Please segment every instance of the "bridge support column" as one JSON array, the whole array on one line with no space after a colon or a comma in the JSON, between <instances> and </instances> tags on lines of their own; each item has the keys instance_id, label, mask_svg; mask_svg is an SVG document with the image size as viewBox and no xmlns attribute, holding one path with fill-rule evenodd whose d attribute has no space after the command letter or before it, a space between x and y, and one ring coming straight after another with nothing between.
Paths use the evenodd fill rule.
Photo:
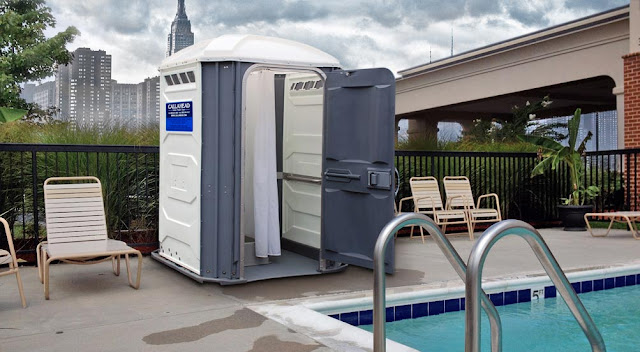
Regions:
<instances>
[{"instance_id":1,"label":"bridge support column","mask_svg":"<svg viewBox=\"0 0 640 352\"><path fill-rule=\"evenodd\" d=\"M407 132L409 140L420 140L437 139L438 126L438 121L429 119L427 116L422 118L410 119L408 122L408 130Z\"/></svg>"}]
</instances>

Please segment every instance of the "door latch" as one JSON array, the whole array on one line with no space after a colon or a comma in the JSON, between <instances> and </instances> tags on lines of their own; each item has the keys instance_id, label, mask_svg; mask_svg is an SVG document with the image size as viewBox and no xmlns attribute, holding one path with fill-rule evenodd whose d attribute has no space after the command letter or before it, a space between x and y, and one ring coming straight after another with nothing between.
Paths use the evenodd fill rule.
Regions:
<instances>
[{"instance_id":1,"label":"door latch","mask_svg":"<svg viewBox=\"0 0 640 352\"><path fill-rule=\"evenodd\" d=\"M390 190L392 186L391 170L368 170L368 187L370 188L379 189Z\"/></svg>"}]
</instances>

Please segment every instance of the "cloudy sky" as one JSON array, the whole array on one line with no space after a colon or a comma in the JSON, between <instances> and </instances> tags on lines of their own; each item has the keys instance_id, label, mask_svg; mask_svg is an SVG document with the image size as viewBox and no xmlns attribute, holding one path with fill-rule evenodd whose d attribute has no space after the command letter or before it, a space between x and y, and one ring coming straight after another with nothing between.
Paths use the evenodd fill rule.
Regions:
<instances>
[{"instance_id":1,"label":"cloudy sky","mask_svg":"<svg viewBox=\"0 0 640 352\"><path fill-rule=\"evenodd\" d=\"M629 0L324 0L317 1L271 0L186 0L186 7L196 42L228 33L247 33L282 37L310 44L337 57L345 68L388 67L394 72L427 62L439 59L450 56L452 29L454 40L454 53L458 53L547 27L627 4ZM82 33L70 46L71 50L80 47L105 50L112 55L113 68L112 77L122 83L136 83L157 73L157 68L165 55L167 35L176 10L177 0L47 0L61 29L74 24Z\"/></svg>"}]
</instances>

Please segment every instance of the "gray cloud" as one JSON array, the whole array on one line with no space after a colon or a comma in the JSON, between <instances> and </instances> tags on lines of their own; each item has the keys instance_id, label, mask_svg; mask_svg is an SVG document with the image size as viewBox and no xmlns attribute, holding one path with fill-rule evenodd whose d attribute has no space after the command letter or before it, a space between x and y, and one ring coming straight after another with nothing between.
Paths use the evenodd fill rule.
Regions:
<instances>
[{"instance_id":1,"label":"gray cloud","mask_svg":"<svg viewBox=\"0 0 640 352\"><path fill-rule=\"evenodd\" d=\"M50 5L54 12L66 12L72 18L83 18L108 31L113 31L117 33L130 34L134 34L146 31L149 25L150 11L150 1L112 0L107 2L100 0L64 0Z\"/></svg>"},{"instance_id":2,"label":"gray cloud","mask_svg":"<svg viewBox=\"0 0 640 352\"><path fill-rule=\"evenodd\" d=\"M534 2L526 0L504 0L503 4L506 15L510 18L523 24L528 27L541 27L549 25L549 19L547 16L553 6L553 1L539 2Z\"/></svg>"},{"instance_id":3,"label":"gray cloud","mask_svg":"<svg viewBox=\"0 0 640 352\"><path fill-rule=\"evenodd\" d=\"M466 0L466 10L467 14L474 17L479 16L487 15L498 14L502 12L502 7L500 1L490 0Z\"/></svg>"},{"instance_id":4,"label":"gray cloud","mask_svg":"<svg viewBox=\"0 0 640 352\"><path fill-rule=\"evenodd\" d=\"M450 54L450 29L454 29L456 54L564 21L626 4L628 0L383 0L328 0L318 1L296 0L186 0L187 12L198 41L229 33L248 33L282 37L306 43L332 54L341 61L345 68L383 66L398 70L427 62L431 47L434 61ZM72 46L88 46L94 49L103 49L114 55L113 76L123 81L134 81L156 74L156 69L164 57L167 35L176 10L177 0L46 0L62 28L75 24L83 34Z\"/></svg>"},{"instance_id":5,"label":"gray cloud","mask_svg":"<svg viewBox=\"0 0 640 352\"><path fill-rule=\"evenodd\" d=\"M446 1L436 0L403 0L399 1L380 0L370 3L366 8L366 14L385 27L394 27L402 23L406 23L416 28L421 28L434 21L450 21L465 15L465 0L450 0Z\"/></svg>"},{"instance_id":6,"label":"gray cloud","mask_svg":"<svg viewBox=\"0 0 640 352\"><path fill-rule=\"evenodd\" d=\"M237 2L233 1L219 1L200 0L187 5L187 10L194 22L197 20L202 23L227 26L232 27L258 22L269 23L276 23L279 21L301 22L320 19L326 17L329 13L329 8L318 6L315 2L301 1L294 2L285 0L266 0L244 1Z\"/></svg>"},{"instance_id":7,"label":"gray cloud","mask_svg":"<svg viewBox=\"0 0 640 352\"><path fill-rule=\"evenodd\" d=\"M609 0L605 1L599 0L566 0L565 5L567 8L572 9L576 8L581 9L588 9L600 12L609 9L629 4L629 0Z\"/></svg>"}]
</instances>

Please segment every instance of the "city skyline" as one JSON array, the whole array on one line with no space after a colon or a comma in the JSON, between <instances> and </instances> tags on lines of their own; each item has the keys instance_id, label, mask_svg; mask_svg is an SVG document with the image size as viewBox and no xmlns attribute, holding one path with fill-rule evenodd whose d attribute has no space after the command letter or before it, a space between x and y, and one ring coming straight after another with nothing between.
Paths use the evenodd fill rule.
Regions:
<instances>
[{"instance_id":1,"label":"city skyline","mask_svg":"<svg viewBox=\"0 0 640 352\"><path fill-rule=\"evenodd\" d=\"M354 1L348 2L329 0L321 3L280 1L273 2L259 1L247 2L187 0L186 4L195 37L200 41L231 33L247 33L276 36L299 41L316 47L337 57L345 68L387 67L394 71L429 62L430 47L434 60L450 56L451 28L454 33L454 53L458 53L629 3L625 0L580 2L575 0L556 1L544 0L533 3L521 0L511 2L482 0L452 2L444 7L435 2ZM134 1L114 0L107 2L95 0L47 0L58 23L58 29L71 25L78 27L82 34L69 46L70 51L82 47L107 50L113 57L113 78L121 82L134 83L157 74L157 68L166 55L167 43L167 30L175 16L176 0L146 0ZM55 33L55 29L48 31L48 35Z\"/></svg>"}]
</instances>

